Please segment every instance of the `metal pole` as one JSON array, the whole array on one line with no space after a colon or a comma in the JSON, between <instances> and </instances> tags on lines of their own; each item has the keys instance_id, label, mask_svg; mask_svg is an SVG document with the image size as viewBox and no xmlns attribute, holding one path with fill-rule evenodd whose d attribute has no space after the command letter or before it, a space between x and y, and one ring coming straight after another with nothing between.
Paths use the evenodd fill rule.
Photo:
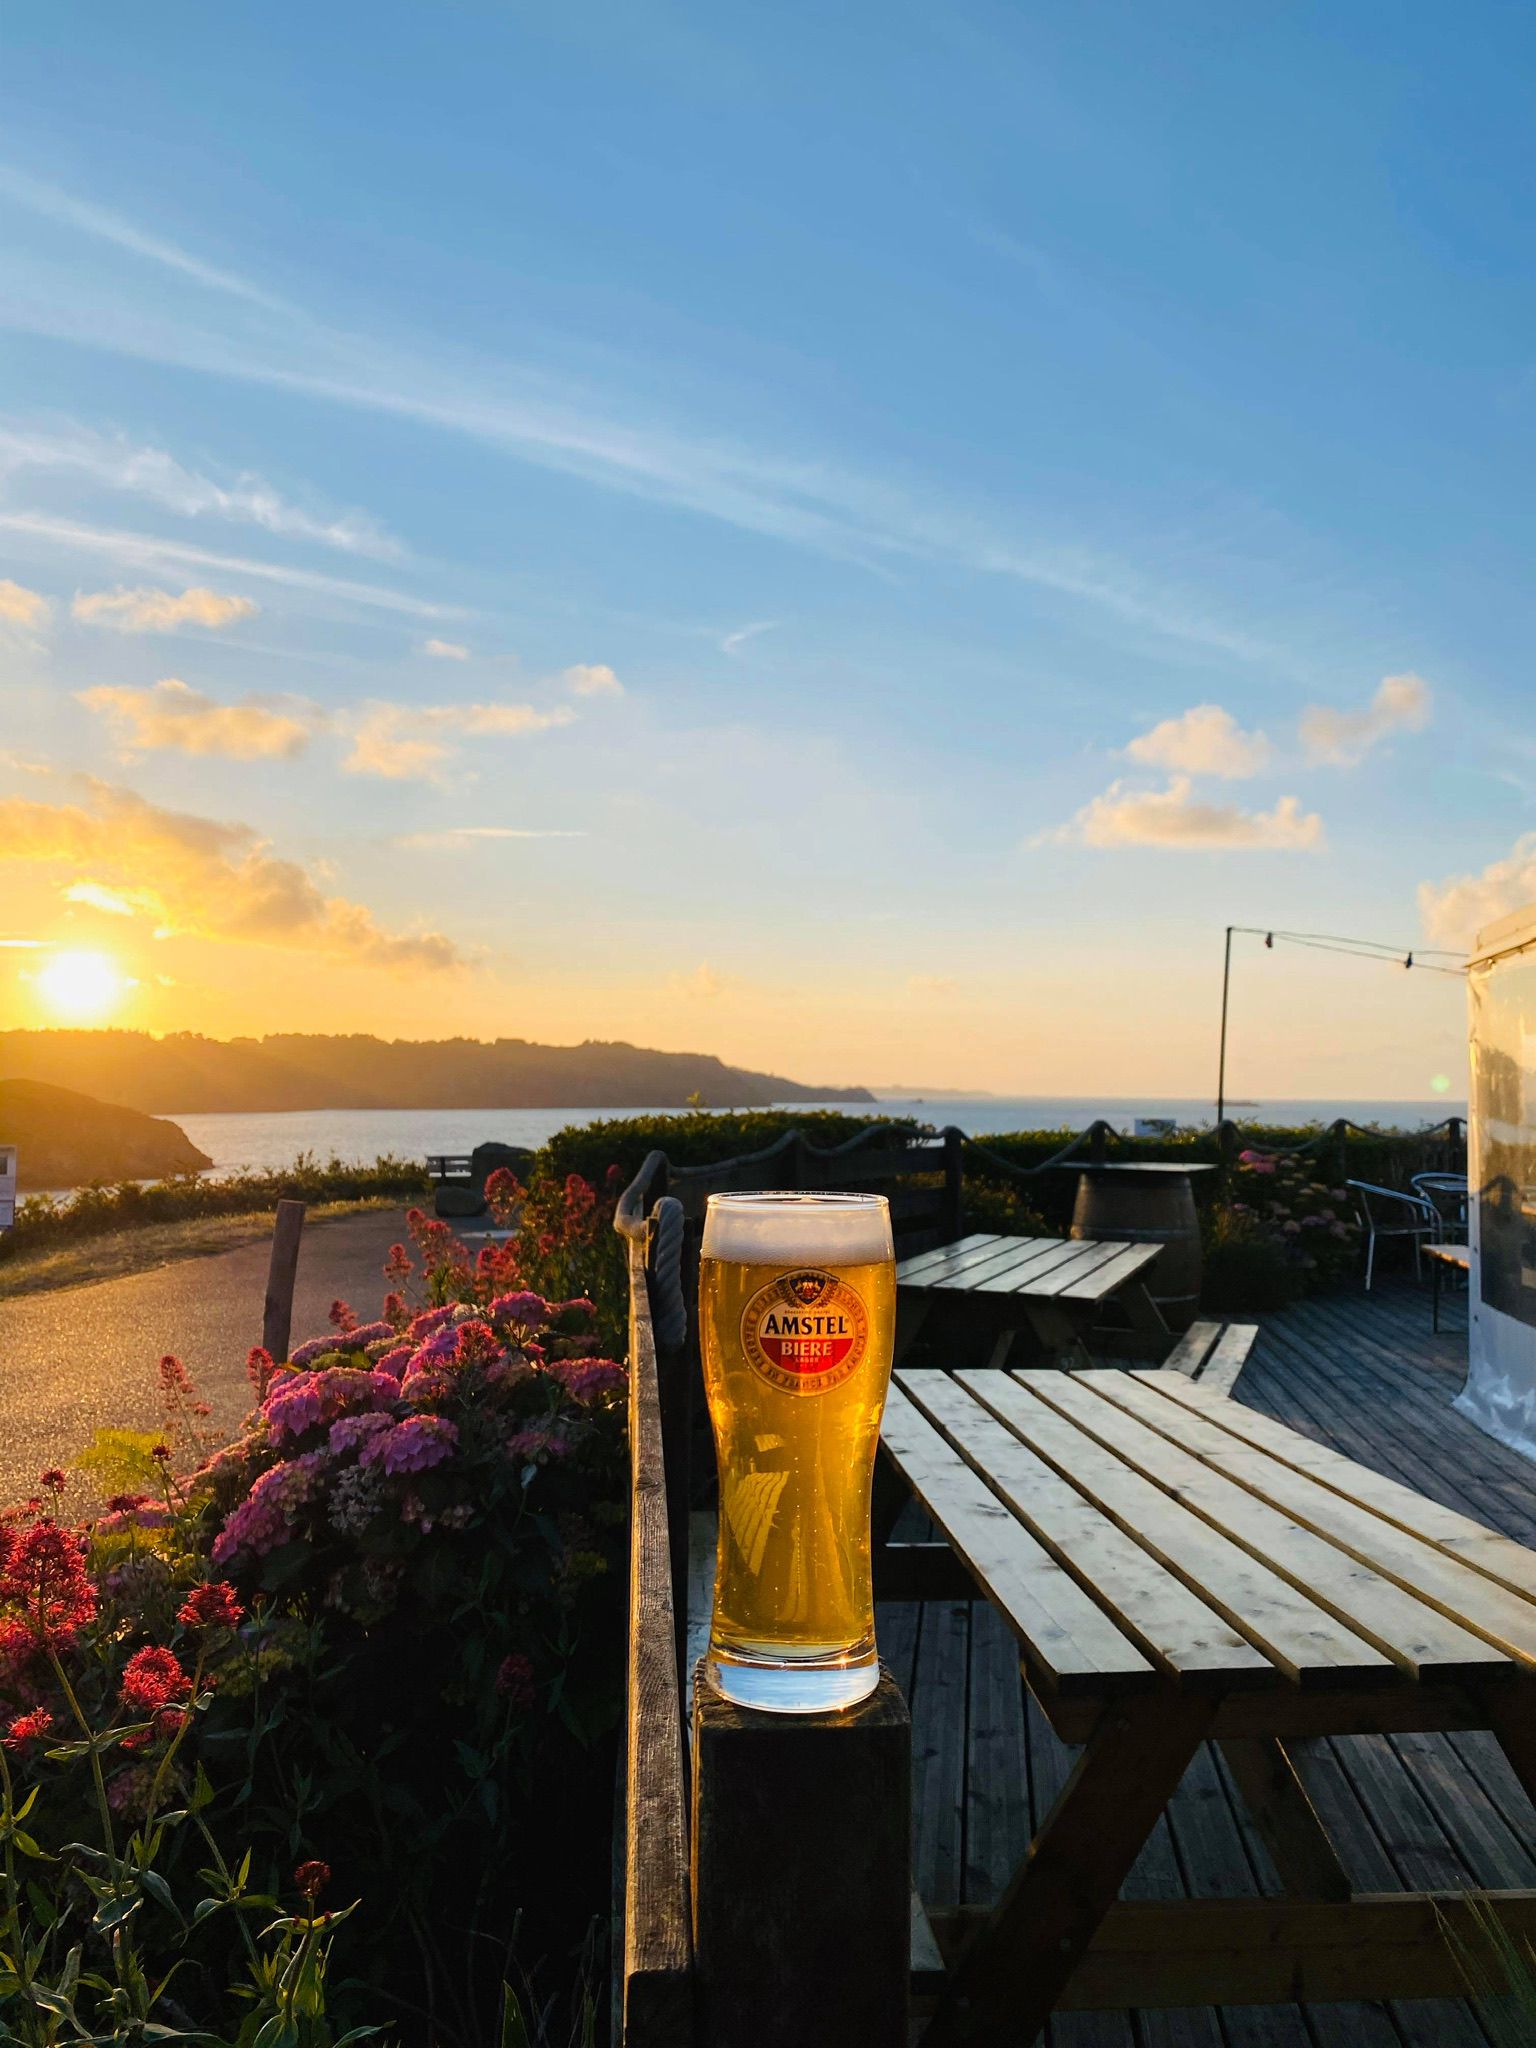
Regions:
<instances>
[{"instance_id":1,"label":"metal pole","mask_svg":"<svg viewBox=\"0 0 1536 2048\"><path fill-rule=\"evenodd\" d=\"M1222 991L1217 1106L1217 1124L1218 1132L1225 1119L1225 1082L1231 952L1231 943L1234 927L1228 926L1225 931L1224 961Z\"/></svg>"}]
</instances>

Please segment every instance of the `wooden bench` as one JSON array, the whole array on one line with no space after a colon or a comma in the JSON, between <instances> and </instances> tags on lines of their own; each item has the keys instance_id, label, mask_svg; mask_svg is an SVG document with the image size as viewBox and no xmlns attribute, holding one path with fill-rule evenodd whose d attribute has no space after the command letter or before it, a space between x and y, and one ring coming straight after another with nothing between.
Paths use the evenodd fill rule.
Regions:
<instances>
[{"instance_id":1,"label":"wooden bench","mask_svg":"<svg viewBox=\"0 0 1536 2048\"><path fill-rule=\"evenodd\" d=\"M1180 1371L1213 1392L1230 1393L1245 1365L1258 1335L1258 1325L1197 1320L1162 1362L1165 1369Z\"/></svg>"},{"instance_id":2,"label":"wooden bench","mask_svg":"<svg viewBox=\"0 0 1536 2048\"><path fill-rule=\"evenodd\" d=\"M1424 1252L1431 1262L1432 1288L1432 1329L1439 1333L1443 1277L1448 1270L1459 1271L1470 1276L1471 1262L1470 1246L1460 1243L1441 1242L1425 1244Z\"/></svg>"},{"instance_id":3,"label":"wooden bench","mask_svg":"<svg viewBox=\"0 0 1536 2048\"><path fill-rule=\"evenodd\" d=\"M936 1337L947 1352L979 1345L989 1364L1004 1366L1018 1336L1027 1332L1041 1361L1054 1364L1065 1355L1087 1364L1087 1336L1107 1303L1115 1300L1128 1314L1143 1357L1159 1357L1170 1334L1146 1287L1147 1270L1161 1253L1157 1244L978 1233L898 1261L897 1363L901 1362L920 1332Z\"/></svg>"}]
</instances>

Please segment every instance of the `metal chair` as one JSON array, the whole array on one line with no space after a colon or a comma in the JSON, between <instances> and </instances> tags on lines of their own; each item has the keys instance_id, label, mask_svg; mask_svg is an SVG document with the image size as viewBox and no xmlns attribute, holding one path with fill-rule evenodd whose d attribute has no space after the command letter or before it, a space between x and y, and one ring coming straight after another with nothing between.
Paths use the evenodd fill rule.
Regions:
<instances>
[{"instance_id":1,"label":"metal chair","mask_svg":"<svg viewBox=\"0 0 1536 2048\"><path fill-rule=\"evenodd\" d=\"M1438 1222L1437 1241L1465 1242L1467 1237L1469 1185L1467 1175L1435 1171L1413 1175L1411 1182L1412 1189L1431 1204Z\"/></svg>"},{"instance_id":2,"label":"metal chair","mask_svg":"<svg viewBox=\"0 0 1536 2048\"><path fill-rule=\"evenodd\" d=\"M1439 1240L1440 1215L1428 1197L1353 1179L1345 1183L1353 1193L1367 1240L1365 1287L1368 1292L1372 1288L1376 1245L1379 1238L1407 1237L1413 1240L1416 1275L1422 1279L1422 1245L1425 1239Z\"/></svg>"}]
</instances>

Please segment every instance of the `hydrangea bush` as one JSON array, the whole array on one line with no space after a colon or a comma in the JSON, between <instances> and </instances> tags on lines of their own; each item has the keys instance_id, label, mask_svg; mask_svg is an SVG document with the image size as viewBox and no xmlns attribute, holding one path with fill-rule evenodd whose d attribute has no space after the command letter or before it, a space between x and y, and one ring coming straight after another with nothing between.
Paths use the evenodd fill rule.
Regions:
<instances>
[{"instance_id":1,"label":"hydrangea bush","mask_svg":"<svg viewBox=\"0 0 1536 2048\"><path fill-rule=\"evenodd\" d=\"M1360 1229L1347 1188L1315 1179L1315 1162L1251 1149L1242 1153L1223 1194L1209 1213L1206 1231L1206 1275L1201 1300L1213 1309L1263 1309L1338 1284L1353 1274L1359 1263Z\"/></svg>"},{"instance_id":2,"label":"hydrangea bush","mask_svg":"<svg viewBox=\"0 0 1536 2048\"><path fill-rule=\"evenodd\" d=\"M120 1431L85 1466L149 1476L83 1522L65 1514L66 1475L47 1473L37 1498L0 1522L0 1818L5 1914L0 1959L6 2038L41 2044L193 2038L244 2048L322 2048L384 2025L401 2039L456 2044L501 2037L519 1983L517 2025L565 2033L590 1924L604 1910L615 1733L622 1701L626 1369L599 1353L592 1299L500 1286L511 1260L472 1262L418 1217L425 1271L397 1245L383 1315L365 1324L339 1301L329 1330L276 1362L258 1349L248 1361L255 1406L239 1438L217 1450L206 1441L207 1408L175 1358L161 1363L165 1440L137 1443ZM342 1908L320 1909L322 1882Z\"/></svg>"}]
</instances>

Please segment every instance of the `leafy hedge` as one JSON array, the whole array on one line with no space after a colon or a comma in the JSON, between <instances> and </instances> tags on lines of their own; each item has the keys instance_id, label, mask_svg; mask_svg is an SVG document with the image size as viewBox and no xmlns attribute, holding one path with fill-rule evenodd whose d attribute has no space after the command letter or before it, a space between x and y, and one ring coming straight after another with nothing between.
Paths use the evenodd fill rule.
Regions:
<instances>
[{"instance_id":1,"label":"leafy hedge","mask_svg":"<svg viewBox=\"0 0 1536 2048\"><path fill-rule=\"evenodd\" d=\"M334 1157L324 1164L304 1153L289 1167L210 1180L191 1173L153 1182L132 1181L81 1188L65 1201L33 1196L20 1204L14 1229L0 1237L0 1260L61 1243L151 1224L270 1212L281 1199L301 1199L311 1204L379 1198L418 1197L430 1190L422 1164L385 1155L370 1164L344 1162Z\"/></svg>"},{"instance_id":2,"label":"leafy hedge","mask_svg":"<svg viewBox=\"0 0 1536 2048\"><path fill-rule=\"evenodd\" d=\"M627 1118L569 1126L555 1134L538 1152L536 1170L560 1179L575 1172L596 1186L614 1166L626 1184L637 1172L649 1152L661 1149L675 1165L707 1164L761 1151L789 1131L800 1130L813 1142L826 1148L841 1143L873 1124L902 1122L867 1112L783 1109L725 1113L695 1112Z\"/></svg>"}]
</instances>

